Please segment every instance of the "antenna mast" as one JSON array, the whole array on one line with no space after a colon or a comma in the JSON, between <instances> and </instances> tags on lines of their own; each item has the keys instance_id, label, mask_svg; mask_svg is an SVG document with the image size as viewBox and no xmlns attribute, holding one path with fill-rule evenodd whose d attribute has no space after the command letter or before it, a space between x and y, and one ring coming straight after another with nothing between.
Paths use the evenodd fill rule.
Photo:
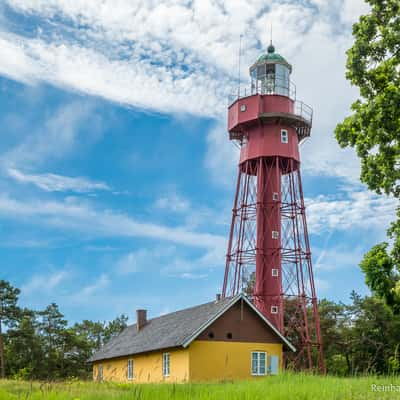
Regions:
<instances>
[{"instance_id":1,"label":"antenna mast","mask_svg":"<svg viewBox=\"0 0 400 400\"><path fill-rule=\"evenodd\" d=\"M271 20L270 29L270 43L272 46L272 42L273 36L272 35L273 31L272 26L272 22Z\"/></svg>"},{"instance_id":2,"label":"antenna mast","mask_svg":"<svg viewBox=\"0 0 400 400\"><path fill-rule=\"evenodd\" d=\"M242 36L244 35L240 34L239 47L238 65L238 98L240 98L240 93L241 75L241 50Z\"/></svg>"}]
</instances>

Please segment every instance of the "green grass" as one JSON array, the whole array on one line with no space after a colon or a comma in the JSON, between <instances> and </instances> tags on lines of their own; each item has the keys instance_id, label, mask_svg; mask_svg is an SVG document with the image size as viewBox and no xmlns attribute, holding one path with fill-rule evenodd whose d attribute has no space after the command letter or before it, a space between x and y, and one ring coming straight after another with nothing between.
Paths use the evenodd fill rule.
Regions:
<instances>
[{"instance_id":1,"label":"green grass","mask_svg":"<svg viewBox=\"0 0 400 400\"><path fill-rule=\"evenodd\" d=\"M371 387L373 384L382 385L400 385L400 379L393 377L379 377L343 378L314 376L303 374L286 374L255 381L246 381L230 383L178 384L149 384L145 385L86 382L69 382L51 383L29 382L6 380L0 381L0 399L13 399L34 400L38 399L59 400L102 400L113 399L162 400L166 399L187 400L298 400L337 400L400 399L400 392L374 392Z\"/></svg>"}]
</instances>

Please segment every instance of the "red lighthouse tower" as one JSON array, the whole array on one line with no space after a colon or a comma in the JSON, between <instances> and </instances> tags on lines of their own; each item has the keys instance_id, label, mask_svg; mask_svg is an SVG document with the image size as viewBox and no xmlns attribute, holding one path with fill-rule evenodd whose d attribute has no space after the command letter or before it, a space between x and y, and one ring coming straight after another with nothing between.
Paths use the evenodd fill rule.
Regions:
<instances>
[{"instance_id":1,"label":"red lighthouse tower","mask_svg":"<svg viewBox=\"0 0 400 400\"><path fill-rule=\"evenodd\" d=\"M223 286L223 296L228 297L244 291L252 299L258 309L285 335L293 342L297 349L295 358L290 360L297 368L324 369L318 311L311 260L300 171L299 143L309 136L312 124L312 109L296 99L296 90L290 79L292 67L283 57L276 53L271 42L267 54L260 57L250 68L251 86L249 95L237 98L228 108L228 127L230 140L236 141L240 147L239 171L235 196Z\"/></svg>"}]
</instances>

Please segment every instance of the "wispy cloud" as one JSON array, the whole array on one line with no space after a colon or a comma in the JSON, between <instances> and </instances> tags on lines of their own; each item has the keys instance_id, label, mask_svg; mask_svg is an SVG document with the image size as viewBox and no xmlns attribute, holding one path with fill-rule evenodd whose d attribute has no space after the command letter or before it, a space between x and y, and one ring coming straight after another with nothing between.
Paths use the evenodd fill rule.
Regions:
<instances>
[{"instance_id":1,"label":"wispy cloud","mask_svg":"<svg viewBox=\"0 0 400 400\"><path fill-rule=\"evenodd\" d=\"M357 268L359 264L363 257L364 252L362 247L358 246L349 248L342 245L322 249L314 248L313 251L317 256L317 259L315 263L314 267L316 271L333 271L341 269L352 268Z\"/></svg>"},{"instance_id":2,"label":"wispy cloud","mask_svg":"<svg viewBox=\"0 0 400 400\"><path fill-rule=\"evenodd\" d=\"M331 287L330 283L326 280L319 278L315 278L314 281L317 293L323 293L330 289Z\"/></svg>"},{"instance_id":3,"label":"wispy cloud","mask_svg":"<svg viewBox=\"0 0 400 400\"><path fill-rule=\"evenodd\" d=\"M21 290L24 295L28 295L32 294L36 292L41 294L43 291L50 292L60 285L59 284L65 280L70 275L65 271L60 271L47 275L36 275L32 277L29 281L22 285Z\"/></svg>"},{"instance_id":4,"label":"wispy cloud","mask_svg":"<svg viewBox=\"0 0 400 400\"><path fill-rule=\"evenodd\" d=\"M191 207L190 202L176 193L177 192L173 191L158 198L155 202L153 206L157 209L164 210L171 212L180 213L184 213L188 211Z\"/></svg>"},{"instance_id":5,"label":"wispy cloud","mask_svg":"<svg viewBox=\"0 0 400 400\"><path fill-rule=\"evenodd\" d=\"M315 198L306 199L308 223L311 232L315 234L321 234L331 230L342 231L347 231L353 229L357 229L368 230L373 229L379 232L386 230L389 224L395 217L396 209L398 202L396 199L384 196L378 196L366 190L361 191L351 191L332 196L321 195Z\"/></svg>"},{"instance_id":6,"label":"wispy cloud","mask_svg":"<svg viewBox=\"0 0 400 400\"><path fill-rule=\"evenodd\" d=\"M110 210L98 209L89 202L73 198L69 198L63 201L20 200L2 195L0 199L0 214L7 218L28 220L32 224L43 224L64 230L65 229L81 232L94 236L117 237L137 237L157 239L202 248L213 248L225 242L225 238L213 234L190 231L183 227L171 227L148 222L142 222L121 213Z\"/></svg>"},{"instance_id":7,"label":"wispy cloud","mask_svg":"<svg viewBox=\"0 0 400 400\"><path fill-rule=\"evenodd\" d=\"M224 98L224 92L228 86L222 87L208 73L209 79L204 79L204 73L200 70L194 71L190 74L182 74L162 65L157 66L150 61L142 61L140 53L128 60L117 60L109 58L97 51L76 44L64 43L47 43L39 39L29 39L13 35L7 35L2 37L0 32L0 73L21 81L34 83L44 81L69 89L101 97L123 104L143 109L148 109L164 112L181 113L187 112L192 114L214 116L222 111L220 99ZM11 57L16 65L9 65L9 62L2 63L3 57ZM14 72L7 72L12 68Z\"/></svg>"},{"instance_id":8,"label":"wispy cloud","mask_svg":"<svg viewBox=\"0 0 400 400\"><path fill-rule=\"evenodd\" d=\"M193 280L206 278L210 271L223 265L225 253L225 243L220 246L210 249L206 249L205 253L194 255L188 254L184 249L173 246L159 245L151 248L145 247L135 251L130 252L118 258L114 265L114 271L119 275L127 275L139 272L149 272L170 277Z\"/></svg>"},{"instance_id":9,"label":"wispy cloud","mask_svg":"<svg viewBox=\"0 0 400 400\"><path fill-rule=\"evenodd\" d=\"M145 249L142 249L135 252L131 252L120 257L116 262L114 267L116 271L119 275L127 275L135 273L148 267L148 263L149 251Z\"/></svg>"},{"instance_id":10,"label":"wispy cloud","mask_svg":"<svg viewBox=\"0 0 400 400\"><path fill-rule=\"evenodd\" d=\"M21 166L32 168L32 166L38 166L50 160L56 160L68 154L83 142L82 137L78 139L79 134L87 127L90 126L90 130L85 134L85 138L98 136L103 129L100 123L100 118L90 101L80 100L65 104L57 108L50 116L40 123L40 127L27 127L22 140L15 147L1 155L1 163L5 169L17 170L14 174L14 178L18 177L18 168ZM54 182L57 176L50 176ZM18 178L22 179L21 174Z\"/></svg>"},{"instance_id":11,"label":"wispy cloud","mask_svg":"<svg viewBox=\"0 0 400 400\"><path fill-rule=\"evenodd\" d=\"M45 191L50 192L58 192L71 191L79 193L84 193L102 190L110 191L111 189L107 184L102 182L94 182L82 177L71 177L49 173L39 174L27 174L15 168L9 168L7 171L9 176L16 180L18 183L32 184Z\"/></svg>"},{"instance_id":12,"label":"wispy cloud","mask_svg":"<svg viewBox=\"0 0 400 400\"><path fill-rule=\"evenodd\" d=\"M109 285L110 281L110 280L107 274L101 274L96 280L95 282L82 288L77 295L82 301L82 298L89 297L93 295L100 290L104 289L105 288Z\"/></svg>"}]
</instances>

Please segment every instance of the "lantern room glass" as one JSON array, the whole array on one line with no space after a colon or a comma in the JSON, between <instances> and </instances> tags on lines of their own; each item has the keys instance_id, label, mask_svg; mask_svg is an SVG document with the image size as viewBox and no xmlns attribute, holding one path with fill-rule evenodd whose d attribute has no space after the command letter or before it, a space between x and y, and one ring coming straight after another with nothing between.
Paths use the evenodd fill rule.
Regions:
<instances>
[{"instance_id":1,"label":"lantern room glass","mask_svg":"<svg viewBox=\"0 0 400 400\"><path fill-rule=\"evenodd\" d=\"M290 71L288 67L281 64L266 63L264 64L258 65L251 70L251 84L252 94L257 93L264 95L271 95L275 94L290 97Z\"/></svg>"}]
</instances>

